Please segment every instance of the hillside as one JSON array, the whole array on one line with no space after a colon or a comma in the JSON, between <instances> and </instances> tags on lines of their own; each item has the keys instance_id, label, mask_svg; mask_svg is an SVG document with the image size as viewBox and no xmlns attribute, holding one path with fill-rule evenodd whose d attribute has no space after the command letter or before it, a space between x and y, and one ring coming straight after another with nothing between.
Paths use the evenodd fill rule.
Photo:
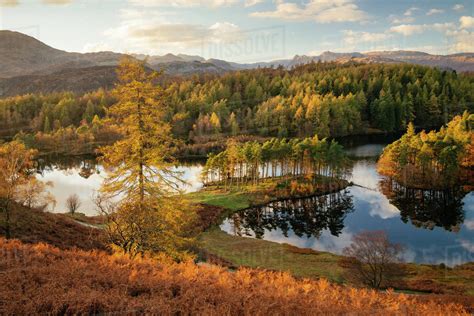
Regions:
<instances>
[{"instance_id":1,"label":"hillside","mask_svg":"<svg viewBox=\"0 0 474 316\"><path fill-rule=\"evenodd\" d=\"M32 37L18 32L6 31L0 31L0 78L5 78L23 75L36 74L49 74L69 68L84 68L96 66L116 65L123 54L110 52L90 53L84 54L67 52L53 48L43 43Z\"/></svg>"},{"instance_id":2,"label":"hillside","mask_svg":"<svg viewBox=\"0 0 474 316\"><path fill-rule=\"evenodd\" d=\"M0 314L84 314L117 313L133 314L137 313L180 314L289 315L351 314L364 315L386 313L390 314L445 315L450 314L469 315L462 307L452 304L441 305L432 301L421 302L412 297L391 292L378 292L332 285L325 280L298 280L285 273L281 273L241 269L232 273L215 266L198 266L191 262L178 264L165 261L160 263L151 259L132 260L121 256L110 256L101 252L88 252L77 250L62 250L43 244L27 245L17 241L10 241L0 238L0 246L4 255L0 257L1 280L0 285Z\"/></svg>"},{"instance_id":3,"label":"hillside","mask_svg":"<svg viewBox=\"0 0 474 316\"><path fill-rule=\"evenodd\" d=\"M115 74L114 67L125 54L111 52L81 53L68 52L53 48L30 36L17 32L2 30L0 34L0 97L39 92L44 93L68 90L81 93L111 86L115 81ZM169 53L162 56L151 56L140 54L133 54L134 58L147 61L147 66L156 70L163 70L165 74L184 76L196 74L222 74L230 71L263 67L275 67L282 66L289 69L299 65L315 62L334 62L343 64L348 62L371 63L410 63L445 69L451 69L461 72L474 71L474 53L465 53L449 55L433 55L421 52L411 51L386 51L362 53L357 52L347 53L337 53L328 51L316 56L297 55L290 59L242 64L212 58L207 60L202 57L182 54L173 55Z\"/></svg>"},{"instance_id":4,"label":"hillside","mask_svg":"<svg viewBox=\"0 0 474 316\"><path fill-rule=\"evenodd\" d=\"M97 249L102 250L106 250L107 248L103 241L102 230L92 227L73 219L69 216L64 214L55 214L33 209L17 206L13 211L11 215L11 231L12 237L20 240L25 243L47 243L61 249L67 249L76 248L86 250L92 250ZM4 214L0 218L0 237L5 236L3 221Z\"/></svg>"},{"instance_id":5,"label":"hillside","mask_svg":"<svg viewBox=\"0 0 474 316\"><path fill-rule=\"evenodd\" d=\"M73 69L90 68L98 66L110 66L117 65L120 59L127 55L119 53L110 52L82 53L68 52L53 48L30 36L17 32L2 30L0 33L0 78L9 78L28 75L43 75L57 73L69 69ZM185 74L189 72L197 73L202 72L221 72L233 69L229 64L226 69L222 67L218 60L212 61L205 61L203 57L180 54L179 55L167 54L163 56L148 56L147 55L131 55L138 59L146 59L148 66L157 70L162 69L167 73L172 74ZM176 64L185 66L177 67Z\"/></svg>"},{"instance_id":6,"label":"hillside","mask_svg":"<svg viewBox=\"0 0 474 316\"><path fill-rule=\"evenodd\" d=\"M11 78L6 78L0 79L0 96L5 97L39 92L44 93L49 93L67 91L72 91L81 94L101 88L107 89L112 88L116 80L116 66L95 66L86 68L67 68L54 73L46 74L38 74L24 75Z\"/></svg>"},{"instance_id":7,"label":"hillside","mask_svg":"<svg viewBox=\"0 0 474 316\"><path fill-rule=\"evenodd\" d=\"M285 59L267 62L263 62L252 64L241 65L242 68L254 68L258 66L263 67L275 67L282 66L287 68L291 68L300 65L315 62L335 62L343 64L348 62L371 63L386 63L390 64L397 63L410 63L414 64L453 70L460 72L467 72L474 71L474 53L464 53L448 55L432 55L427 53L415 51L401 51L377 51L362 53L358 52L346 53L339 53L327 51L319 55L310 56L306 55L296 55L291 59Z\"/></svg>"}]
</instances>

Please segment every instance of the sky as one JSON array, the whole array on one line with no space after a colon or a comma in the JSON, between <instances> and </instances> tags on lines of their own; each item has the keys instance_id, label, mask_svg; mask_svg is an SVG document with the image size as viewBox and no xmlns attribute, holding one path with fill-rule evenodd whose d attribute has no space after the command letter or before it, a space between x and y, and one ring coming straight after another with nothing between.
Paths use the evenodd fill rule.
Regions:
<instances>
[{"instance_id":1,"label":"sky","mask_svg":"<svg viewBox=\"0 0 474 316\"><path fill-rule=\"evenodd\" d=\"M325 51L343 52L385 50L416 50L436 54L447 54L463 52L474 52L474 0L391 1L379 0L309 0L301 1L279 0L75 0L0 0L0 29L15 30L32 36L55 48L77 52L109 51L158 55L181 53L238 62L265 61L288 58L298 55L317 55Z\"/></svg>"}]
</instances>

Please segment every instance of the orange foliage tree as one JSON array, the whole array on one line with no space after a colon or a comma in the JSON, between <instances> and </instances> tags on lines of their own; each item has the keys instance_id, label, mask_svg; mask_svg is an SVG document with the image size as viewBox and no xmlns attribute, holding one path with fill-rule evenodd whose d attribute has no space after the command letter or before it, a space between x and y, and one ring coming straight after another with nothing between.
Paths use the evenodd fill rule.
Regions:
<instances>
[{"instance_id":1,"label":"orange foliage tree","mask_svg":"<svg viewBox=\"0 0 474 316\"><path fill-rule=\"evenodd\" d=\"M10 238L11 234L10 221L11 208L18 196L18 190L22 187L26 185L34 178L31 172L34 166L33 163L33 156L37 153L33 150L26 149L25 145L17 141L13 141L0 146L0 207L4 215L4 221L6 236L6 238Z\"/></svg>"}]
</instances>

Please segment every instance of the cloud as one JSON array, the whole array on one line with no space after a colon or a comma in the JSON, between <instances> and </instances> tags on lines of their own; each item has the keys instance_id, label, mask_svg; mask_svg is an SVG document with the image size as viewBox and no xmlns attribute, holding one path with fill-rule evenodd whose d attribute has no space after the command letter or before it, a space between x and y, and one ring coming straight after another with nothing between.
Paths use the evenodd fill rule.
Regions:
<instances>
[{"instance_id":1,"label":"cloud","mask_svg":"<svg viewBox=\"0 0 474 316\"><path fill-rule=\"evenodd\" d=\"M426 14L426 15L431 16L431 15L440 14L444 12L444 10L440 9L432 8L434 9L430 9Z\"/></svg>"},{"instance_id":2,"label":"cloud","mask_svg":"<svg viewBox=\"0 0 474 316\"><path fill-rule=\"evenodd\" d=\"M390 30L392 32L401 34L405 36L410 36L416 34L420 34L428 30L435 30L441 32L447 31L456 27L453 23L435 23L433 24L404 24L396 26L391 27Z\"/></svg>"},{"instance_id":3,"label":"cloud","mask_svg":"<svg viewBox=\"0 0 474 316\"><path fill-rule=\"evenodd\" d=\"M461 30L449 31L445 34L452 40L453 43L450 48L450 51L454 53L459 52L473 52L474 50L474 33L468 31L464 29L465 30Z\"/></svg>"},{"instance_id":4,"label":"cloud","mask_svg":"<svg viewBox=\"0 0 474 316\"><path fill-rule=\"evenodd\" d=\"M344 22L362 22L368 20L368 14L365 12L359 9L357 5L353 3L353 0L337 0L333 1L327 0L310 0L310 2L301 6L295 3L284 2L278 3L275 10L271 11L254 12L249 15L258 18L272 18L293 21L315 21L319 23Z\"/></svg>"},{"instance_id":5,"label":"cloud","mask_svg":"<svg viewBox=\"0 0 474 316\"><path fill-rule=\"evenodd\" d=\"M48 5L64 5L68 4L72 2L72 0L41 0L41 3ZM20 0L0 0L0 7L12 7L20 5Z\"/></svg>"},{"instance_id":6,"label":"cloud","mask_svg":"<svg viewBox=\"0 0 474 316\"><path fill-rule=\"evenodd\" d=\"M465 220L464 222L464 226L469 230L473 230L474 232L474 219L470 220Z\"/></svg>"},{"instance_id":7,"label":"cloud","mask_svg":"<svg viewBox=\"0 0 474 316\"><path fill-rule=\"evenodd\" d=\"M240 30L236 25L226 22L221 23L216 23L209 27L196 24L152 24L145 26L133 26L123 29L110 30L105 34L113 36L120 37L123 35L135 46L139 47L156 48L165 44L176 44L182 47L194 47L199 46L206 42L212 41L216 42L228 39L235 35Z\"/></svg>"},{"instance_id":8,"label":"cloud","mask_svg":"<svg viewBox=\"0 0 474 316\"><path fill-rule=\"evenodd\" d=\"M227 6L236 4L242 1L238 0L128 0L132 5L146 7L194 7L198 6L217 7ZM255 4L259 2L253 3Z\"/></svg>"},{"instance_id":9,"label":"cloud","mask_svg":"<svg viewBox=\"0 0 474 316\"><path fill-rule=\"evenodd\" d=\"M459 20L460 24L460 28L463 29L467 29L474 28L474 17L470 16L462 16Z\"/></svg>"},{"instance_id":10,"label":"cloud","mask_svg":"<svg viewBox=\"0 0 474 316\"><path fill-rule=\"evenodd\" d=\"M394 15L390 15L389 18L392 24L402 24L411 23L415 21L415 20L412 16L408 16L398 17Z\"/></svg>"},{"instance_id":11,"label":"cloud","mask_svg":"<svg viewBox=\"0 0 474 316\"><path fill-rule=\"evenodd\" d=\"M237 25L227 22L220 22L209 25L205 25L181 22L175 20L169 21L163 11L158 12L147 10L121 10L121 23L116 27L106 30L104 34L110 41L115 50L132 53L134 52L152 54L166 53L172 51L186 50L191 48L200 49L205 45L212 43L220 43L237 39L243 34ZM92 49L95 47L89 46L88 49Z\"/></svg>"},{"instance_id":12,"label":"cloud","mask_svg":"<svg viewBox=\"0 0 474 316\"><path fill-rule=\"evenodd\" d=\"M459 12L464 10L464 6L461 4L456 4L451 8L455 11L458 11Z\"/></svg>"},{"instance_id":13,"label":"cloud","mask_svg":"<svg viewBox=\"0 0 474 316\"><path fill-rule=\"evenodd\" d=\"M391 36L390 34L382 33L359 32L357 32L350 30L344 30L343 33L344 35L343 40L346 45L355 45L359 43L371 43L384 41L389 39Z\"/></svg>"},{"instance_id":14,"label":"cloud","mask_svg":"<svg viewBox=\"0 0 474 316\"><path fill-rule=\"evenodd\" d=\"M460 241L461 247L462 247L466 250L470 252L474 253L474 243L468 240L461 239Z\"/></svg>"},{"instance_id":15,"label":"cloud","mask_svg":"<svg viewBox=\"0 0 474 316\"><path fill-rule=\"evenodd\" d=\"M19 0L0 0L0 7L13 7L19 5Z\"/></svg>"},{"instance_id":16,"label":"cloud","mask_svg":"<svg viewBox=\"0 0 474 316\"><path fill-rule=\"evenodd\" d=\"M416 7L412 7L408 9L407 9L404 14L406 16L410 16L417 10L418 10L420 9Z\"/></svg>"},{"instance_id":17,"label":"cloud","mask_svg":"<svg viewBox=\"0 0 474 316\"><path fill-rule=\"evenodd\" d=\"M64 5L69 4L73 1L71 0L43 0L41 1L45 4L52 5Z\"/></svg>"},{"instance_id":18,"label":"cloud","mask_svg":"<svg viewBox=\"0 0 474 316\"><path fill-rule=\"evenodd\" d=\"M244 2L244 6L246 7L250 7L263 2L263 0L245 0Z\"/></svg>"}]
</instances>

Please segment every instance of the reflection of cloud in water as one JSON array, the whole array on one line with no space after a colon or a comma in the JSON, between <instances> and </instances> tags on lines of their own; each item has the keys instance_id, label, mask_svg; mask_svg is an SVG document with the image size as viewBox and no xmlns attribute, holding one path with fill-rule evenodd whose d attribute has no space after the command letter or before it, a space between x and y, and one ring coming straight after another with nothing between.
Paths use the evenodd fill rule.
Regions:
<instances>
[{"instance_id":1,"label":"reflection of cloud in water","mask_svg":"<svg viewBox=\"0 0 474 316\"><path fill-rule=\"evenodd\" d=\"M100 174L93 172L87 179L79 175L81 168L58 169L57 167L43 169L42 174L37 174L37 178L42 181L51 181L54 187L48 189L56 200L56 206L52 212L67 212L66 201L69 196L73 194L77 194L82 202L78 212L84 213L88 215L97 215L96 207L92 200L92 196L99 190L103 181L107 174L101 166L97 166L97 170L99 170ZM173 169L176 171L182 172L181 177L188 183L183 185L179 188L186 192L190 192L198 190L202 187L202 183L200 177L202 166L199 165L195 166L179 166Z\"/></svg>"},{"instance_id":2,"label":"reflection of cloud in water","mask_svg":"<svg viewBox=\"0 0 474 316\"><path fill-rule=\"evenodd\" d=\"M354 198L356 204L359 200L369 205L369 214L372 216L378 216L383 219L386 219L394 217L399 216L400 212L396 207L392 205L389 201L384 195L377 191L377 192L358 187L351 187L350 191Z\"/></svg>"},{"instance_id":3,"label":"reflection of cloud in water","mask_svg":"<svg viewBox=\"0 0 474 316\"><path fill-rule=\"evenodd\" d=\"M319 238L311 237L310 238L297 236L291 229L288 233L288 237L286 237L280 229L275 229L270 231L266 230L262 239L279 243L287 243L302 248L309 248L320 251L323 251L341 254L344 248L350 245L353 234L347 229L342 232L338 237L334 236L327 230L323 231ZM219 227L224 231L234 236L234 228L231 220L225 220ZM242 237L254 238L254 233L250 231L250 236L244 235Z\"/></svg>"},{"instance_id":4,"label":"reflection of cloud in water","mask_svg":"<svg viewBox=\"0 0 474 316\"><path fill-rule=\"evenodd\" d=\"M468 251L472 253L474 253L474 242L467 240L461 239L460 242L461 247L462 247Z\"/></svg>"},{"instance_id":5,"label":"reflection of cloud in water","mask_svg":"<svg viewBox=\"0 0 474 316\"><path fill-rule=\"evenodd\" d=\"M342 254L344 248L350 245L352 240L353 235L347 228L337 237L332 235L326 231L321 235L319 239L312 238L312 244L310 247L317 250L330 252L335 253Z\"/></svg>"},{"instance_id":6,"label":"reflection of cloud in water","mask_svg":"<svg viewBox=\"0 0 474 316\"><path fill-rule=\"evenodd\" d=\"M380 177L376 170L375 165L375 161L369 161L366 160L362 161L356 161L353 167L352 171L352 175L349 180L359 185L373 189L377 191L379 180L380 182Z\"/></svg>"},{"instance_id":7,"label":"reflection of cloud in water","mask_svg":"<svg viewBox=\"0 0 474 316\"><path fill-rule=\"evenodd\" d=\"M323 251L341 254L344 248L350 245L353 234L346 230L339 235L338 237L331 235L329 231L324 231L318 239L313 237L309 238L303 238L296 236L291 230L288 234L288 237L285 237L280 229L271 231L266 231L263 239L268 240L274 241L280 243L288 243L295 246L302 248L309 248L320 251Z\"/></svg>"},{"instance_id":8,"label":"reflection of cloud in water","mask_svg":"<svg viewBox=\"0 0 474 316\"><path fill-rule=\"evenodd\" d=\"M467 218L472 218L474 221L474 192L471 192L465 196L463 200L464 204L464 209L466 212Z\"/></svg>"},{"instance_id":9,"label":"reflection of cloud in water","mask_svg":"<svg viewBox=\"0 0 474 316\"><path fill-rule=\"evenodd\" d=\"M470 230L474 230L474 220L467 220L464 223L464 227L465 225L466 229Z\"/></svg>"},{"instance_id":10,"label":"reflection of cloud in water","mask_svg":"<svg viewBox=\"0 0 474 316\"><path fill-rule=\"evenodd\" d=\"M81 205L78 211L90 215L96 215L95 206L91 199L94 192L99 189L102 183L103 179L102 175L94 173L88 179L79 176L80 168L73 168L66 171L54 168L43 171L43 175L37 175L37 178L42 181L51 181L54 186L48 189L54 196L56 200L56 206L54 210L56 212L67 212L66 201L69 196L73 194L77 194L81 201Z\"/></svg>"},{"instance_id":11,"label":"reflection of cloud in water","mask_svg":"<svg viewBox=\"0 0 474 316\"><path fill-rule=\"evenodd\" d=\"M202 188L203 184L201 178L202 166L199 165L195 166L179 166L172 169L178 172L182 172L181 178L187 183L182 185L180 189L184 190L186 192L194 192Z\"/></svg>"}]
</instances>

